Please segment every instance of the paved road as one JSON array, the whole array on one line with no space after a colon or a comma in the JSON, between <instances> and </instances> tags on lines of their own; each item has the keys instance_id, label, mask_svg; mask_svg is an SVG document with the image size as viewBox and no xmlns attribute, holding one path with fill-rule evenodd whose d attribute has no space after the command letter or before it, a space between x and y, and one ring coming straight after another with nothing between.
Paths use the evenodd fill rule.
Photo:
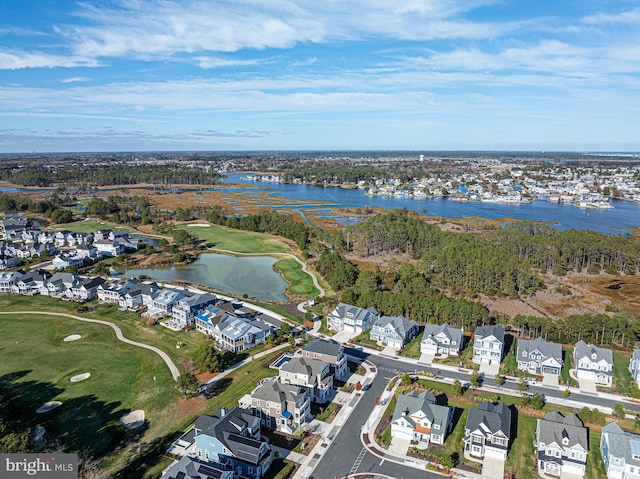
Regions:
<instances>
[{"instance_id":1,"label":"paved road","mask_svg":"<svg viewBox=\"0 0 640 479\"><path fill-rule=\"evenodd\" d=\"M153 351L160 356L167 365L174 379L177 380L180 375L180 373L176 365L166 353L158 348L153 346L131 340L124 337L120 328L116 324L106 321L86 318L69 314L52 312L30 311L14 311L12 312L0 312L0 314L5 315L25 314L59 316L81 321L101 324L109 326L114 329L116 335L119 340L125 343Z\"/></svg>"}]
</instances>

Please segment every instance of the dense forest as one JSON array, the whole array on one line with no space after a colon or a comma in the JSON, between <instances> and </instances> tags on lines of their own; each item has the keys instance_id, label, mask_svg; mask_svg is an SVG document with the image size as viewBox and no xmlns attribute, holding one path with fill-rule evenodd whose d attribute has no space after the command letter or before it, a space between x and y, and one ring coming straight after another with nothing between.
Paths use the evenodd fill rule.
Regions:
<instances>
[{"instance_id":1,"label":"dense forest","mask_svg":"<svg viewBox=\"0 0 640 479\"><path fill-rule=\"evenodd\" d=\"M560 231L540 223L522 222L509 224L485 236L481 236L443 231L419 219L417 213L404 210L396 210L391 212L374 216L360 223L348 227L334 235L334 244L338 250L364 258L380 254L400 255L419 262L420 267L432 286L449 290L453 294L481 294L515 297L527 295L545 286L536 274L550 272L564 276L568 271L597 273L601 272L635 274L640 253L640 244L627 236L610 236L591 231L581 230Z\"/></svg>"},{"instance_id":2,"label":"dense forest","mask_svg":"<svg viewBox=\"0 0 640 479\"><path fill-rule=\"evenodd\" d=\"M150 165L103 164L101 165L66 165L53 168L41 166L34 166L7 168L0 168L0 180L23 186L30 186L47 187L59 185L80 187L84 188L119 185L147 184L160 185L180 184L193 185L208 185L215 184L220 175L214 172L174 165Z\"/></svg>"},{"instance_id":3,"label":"dense forest","mask_svg":"<svg viewBox=\"0 0 640 479\"><path fill-rule=\"evenodd\" d=\"M291 183L297 178L308 184L356 184L362 181L368 184L379 178L396 178L405 183L411 182L415 177L420 178L429 175L434 175L434 171L427 172L422 166L411 165L403 162L401 169L398 164L356 165L349 162L335 162L330 164L314 163L292 168L282 164L280 168L284 170L283 181Z\"/></svg>"}]
</instances>

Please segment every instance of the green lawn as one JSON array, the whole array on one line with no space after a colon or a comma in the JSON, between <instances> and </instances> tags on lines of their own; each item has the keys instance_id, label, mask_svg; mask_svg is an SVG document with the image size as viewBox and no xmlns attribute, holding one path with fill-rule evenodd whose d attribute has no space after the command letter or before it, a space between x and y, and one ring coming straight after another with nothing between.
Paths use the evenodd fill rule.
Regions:
<instances>
[{"instance_id":1,"label":"green lawn","mask_svg":"<svg viewBox=\"0 0 640 479\"><path fill-rule=\"evenodd\" d=\"M534 459L534 451L533 441L535 437L537 423L537 419L534 417L517 414L517 436L513 441L508 454L505 466L505 472L514 474L519 479L533 478L537 468L537 464Z\"/></svg>"},{"instance_id":2,"label":"green lawn","mask_svg":"<svg viewBox=\"0 0 640 479\"><path fill-rule=\"evenodd\" d=\"M32 424L42 424L48 432L58 435L69 451L79 451L88 448L91 453L98 456L121 445L128 433L117 421L123 414L136 409L144 409L151 430L156 434L165 434L156 428L165 428L166 407L177 398L170 372L158 354L117 341L113 330L105 326L80 322L75 320L34 315L17 314L0 317L0 387L16 395L20 408ZM62 401L63 405L54 411L37 415L34 411L44 403L52 400ZM73 384L69 380L73 375L91 373L90 378ZM83 337L79 341L63 342L64 337L72 334L79 334Z\"/></svg>"},{"instance_id":3,"label":"green lawn","mask_svg":"<svg viewBox=\"0 0 640 479\"><path fill-rule=\"evenodd\" d=\"M299 262L293 259L285 259L277 262L274 266L282 275L288 283L289 285L288 289L291 294L298 296L316 296L319 292L314 285L311 276L302 270L302 267Z\"/></svg>"},{"instance_id":4,"label":"green lawn","mask_svg":"<svg viewBox=\"0 0 640 479\"><path fill-rule=\"evenodd\" d=\"M104 221L88 220L83 220L70 223L56 225L52 228L56 230L61 230L65 229L74 232L79 232L92 233L98 230L111 229L127 230L127 229L113 223L108 222Z\"/></svg>"},{"instance_id":5,"label":"green lawn","mask_svg":"<svg viewBox=\"0 0 640 479\"><path fill-rule=\"evenodd\" d=\"M424 327L419 327L419 331L415 338L411 341L405 345L400 355L407 357L412 358L420 358L421 354L421 343L423 331Z\"/></svg>"},{"instance_id":6,"label":"green lawn","mask_svg":"<svg viewBox=\"0 0 640 479\"><path fill-rule=\"evenodd\" d=\"M569 372L571 368L571 359L573 351L573 348L570 348L563 346L564 361L563 366L561 372L561 377L564 385L577 385L577 381L570 377Z\"/></svg>"},{"instance_id":7,"label":"green lawn","mask_svg":"<svg viewBox=\"0 0 640 479\"><path fill-rule=\"evenodd\" d=\"M291 253L290 248L277 238L264 234L230 229L216 225L212 225L207 227L201 226L186 226L180 227L196 234L198 238L206 243L213 248L232 251L239 253Z\"/></svg>"},{"instance_id":8,"label":"green lawn","mask_svg":"<svg viewBox=\"0 0 640 479\"><path fill-rule=\"evenodd\" d=\"M624 352L613 350L613 375L615 379L615 388L619 394L629 394L630 386L632 378L628 366L629 368L630 355Z\"/></svg>"}]
</instances>

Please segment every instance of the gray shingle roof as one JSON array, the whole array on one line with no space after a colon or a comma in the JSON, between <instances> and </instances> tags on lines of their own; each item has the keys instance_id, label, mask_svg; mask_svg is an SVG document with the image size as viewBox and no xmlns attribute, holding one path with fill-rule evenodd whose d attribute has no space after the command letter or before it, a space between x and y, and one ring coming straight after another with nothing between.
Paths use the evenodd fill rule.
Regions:
<instances>
[{"instance_id":1,"label":"gray shingle roof","mask_svg":"<svg viewBox=\"0 0 640 479\"><path fill-rule=\"evenodd\" d=\"M310 358L305 358L296 356L282 366L280 371L283 371L293 373L302 373L307 375L312 378L322 373L327 364L323 361Z\"/></svg>"},{"instance_id":2,"label":"gray shingle roof","mask_svg":"<svg viewBox=\"0 0 640 479\"><path fill-rule=\"evenodd\" d=\"M340 353L343 348L341 344L333 340L327 340L319 338L315 338L303 348L304 351L308 351L313 352L320 354L324 354L337 357Z\"/></svg>"},{"instance_id":3,"label":"gray shingle roof","mask_svg":"<svg viewBox=\"0 0 640 479\"><path fill-rule=\"evenodd\" d=\"M582 339L575 344L574 352L574 356L578 361L582 358L587 357L594 362L598 362L603 359L609 364L613 364L612 352L610 349L602 348L597 347L591 344L587 344Z\"/></svg>"},{"instance_id":4,"label":"gray shingle roof","mask_svg":"<svg viewBox=\"0 0 640 479\"><path fill-rule=\"evenodd\" d=\"M440 425L440 429L443 433L448 430L449 407L434 404L436 399L427 391L420 393L413 391L407 394L400 394L397 398L397 402L392 419L392 423L404 416L407 421L414 427L416 425L410 415L422 410L431 423Z\"/></svg>"},{"instance_id":5,"label":"gray shingle roof","mask_svg":"<svg viewBox=\"0 0 640 479\"><path fill-rule=\"evenodd\" d=\"M544 415L544 419L539 419L539 428L538 426L539 435L537 441L547 445L555 442L560 447L572 447L577 444L581 446L586 451L588 451L588 444L587 429L575 414L570 414L565 417L561 414L557 412L550 412ZM569 440L568 444L563 443L564 437Z\"/></svg>"},{"instance_id":6,"label":"gray shingle roof","mask_svg":"<svg viewBox=\"0 0 640 479\"><path fill-rule=\"evenodd\" d=\"M517 351L517 361L528 361L531 353L537 350L542 354L544 358L554 358L561 364L563 364L562 359L562 347L560 344L546 341L542 338L537 338L533 340L528 340L522 339L518 340ZM526 352L526 356L522 354Z\"/></svg>"},{"instance_id":7,"label":"gray shingle roof","mask_svg":"<svg viewBox=\"0 0 640 479\"><path fill-rule=\"evenodd\" d=\"M621 427L613 421L602 428L602 437L608 442L609 455L620 458L624 458L626 463L635 466L640 466L640 460L633 457L640 457L640 436L638 435L623 431Z\"/></svg>"},{"instance_id":8,"label":"gray shingle roof","mask_svg":"<svg viewBox=\"0 0 640 479\"><path fill-rule=\"evenodd\" d=\"M456 328L452 328L448 323L445 323L441 325L429 324L425 325L423 335L423 340L431 336L434 341L436 336L442 333L449 338L450 343L455 341L455 345L458 349L462 347L462 341L463 333L461 329Z\"/></svg>"},{"instance_id":9,"label":"gray shingle roof","mask_svg":"<svg viewBox=\"0 0 640 479\"><path fill-rule=\"evenodd\" d=\"M482 426L492 434L500 431L508 438L510 437L511 419L511 410L503 403L494 404L489 402L481 402L476 409L470 408L468 414L465 429L470 431L474 431Z\"/></svg>"},{"instance_id":10,"label":"gray shingle roof","mask_svg":"<svg viewBox=\"0 0 640 479\"><path fill-rule=\"evenodd\" d=\"M220 479L229 475L229 471L225 471L213 463L204 463L194 458L188 456L184 456L179 461L168 468L162 478L163 479Z\"/></svg>"},{"instance_id":11,"label":"gray shingle roof","mask_svg":"<svg viewBox=\"0 0 640 479\"><path fill-rule=\"evenodd\" d=\"M252 393L252 397L256 399L281 403L285 401L290 401L295 402L302 398L306 395L306 389L299 386L285 384L275 381L267 381Z\"/></svg>"},{"instance_id":12,"label":"gray shingle roof","mask_svg":"<svg viewBox=\"0 0 640 479\"><path fill-rule=\"evenodd\" d=\"M391 324L393 328L400 337L405 338L407 334L407 332L413 328L417 328L417 323L411 319L411 321L402 316L383 316L378 318L375 322L376 327L383 328L387 325Z\"/></svg>"},{"instance_id":13,"label":"gray shingle roof","mask_svg":"<svg viewBox=\"0 0 640 479\"><path fill-rule=\"evenodd\" d=\"M474 334L476 339L485 338L483 337L493 336L501 342L504 342L504 335L505 331L503 327L499 325L493 325L489 326L481 326L476 329Z\"/></svg>"}]
</instances>

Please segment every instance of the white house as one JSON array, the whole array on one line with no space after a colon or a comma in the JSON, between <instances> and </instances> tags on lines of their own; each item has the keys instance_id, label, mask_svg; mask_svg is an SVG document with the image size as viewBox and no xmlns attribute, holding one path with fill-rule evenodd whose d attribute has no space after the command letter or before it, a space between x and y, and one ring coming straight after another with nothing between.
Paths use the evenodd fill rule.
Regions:
<instances>
[{"instance_id":1,"label":"white house","mask_svg":"<svg viewBox=\"0 0 640 479\"><path fill-rule=\"evenodd\" d=\"M464 454L467 459L478 461L487 456L502 459L506 459L509 447L511 427L511 410L503 403L494 404L489 402L481 402L477 409L473 408L469 409L465 428L464 441Z\"/></svg>"},{"instance_id":2,"label":"white house","mask_svg":"<svg viewBox=\"0 0 640 479\"><path fill-rule=\"evenodd\" d=\"M437 405L434 397L427 391L420 393L412 390L409 394L398 394L396 406L391 422L391 436L412 441L427 445L431 443L442 445L447 434L452 429L454 409L446 406Z\"/></svg>"},{"instance_id":3,"label":"white house","mask_svg":"<svg viewBox=\"0 0 640 479\"><path fill-rule=\"evenodd\" d=\"M381 316L375 321L370 332L370 340L375 341L380 345L390 346L396 349L400 349L417 335L418 329L418 324L414 321L410 321L402 316L393 317L387 316Z\"/></svg>"},{"instance_id":4,"label":"white house","mask_svg":"<svg viewBox=\"0 0 640 479\"><path fill-rule=\"evenodd\" d=\"M600 446L600 450L603 460L608 479L635 479L640 477L640 436L632 433L623 431L617 423L613 422L604 426L602 430Z\"/></svg>"},{"instance_id":5,"label":"white house","mask_svg":"<svg viewBox=\"0 0 640 479\"><path fill-rule=\"evenodd\" d=\"M425 325L421 343L421 354L431 354L435 356L439 356L446 357L450 355L454 356L458 356L463 345L463 333L462 329L452 328L446 323L441 325L429 324Z\"/></svg>"},{"instance_id":6,"label":"white house","mask_svg":"<svg viewBox=\"0 0 640 479\"><path fill-rule=\"evenodd\" d=\"M504 348L504 328L499 325L486 326L478 327L474 333L473 350L473 362L477 364L485 364L492 365L499 364L502 359Z\"/></svg>"},{"instance_id":7,"label":"white house","mask_svg":"<svg viewBox=\"0 0 640 479\"><path fill-rule=\"evenodd\" d=\"M327 324L329 328L339 332L343 330L352 333L361 334L362 332L370 330L378 317L378 313L373 307L366 309L361 308L343 303L339 303L337 307L327 316Z\"/></svg>"},{"instance_id":8,"label":"white house","mask_svg":"<svg viewBox=\"0 0 640 479\"><path fill-rule=\"evenodd\" d=\"M632 356L630 360L629 369L631 373L633 379L636 383L640 383L640 349L634 349Z\"/></svg>"},{"instance_id":9,"label":"white house","mask_svg":"<svg viewBox=\"0 0 640 479\"><path fill-rule=\"evenodd\" d=\"M518 369L529 372L534 374L538 373L560 375L563 363L562 358L562 347L559 343L548 342L541 338L537 338L533 340L526 340L522 339L518 340L517 349L517 357Z\"/></svg>"},{"instance_id":10,"label":"white house","mask_svg":"<svg viewBox=\"0 0 640 479\"><path fill-rule=\"evenodd\" d=\"M575 344L573 355L574 364L578 378L592 380L598 385L602 386L611 387L613 380L613 358L611 350L604 348L599 348L591 344L587 344L581 340Z\"/></svg>"}]
</instances>

